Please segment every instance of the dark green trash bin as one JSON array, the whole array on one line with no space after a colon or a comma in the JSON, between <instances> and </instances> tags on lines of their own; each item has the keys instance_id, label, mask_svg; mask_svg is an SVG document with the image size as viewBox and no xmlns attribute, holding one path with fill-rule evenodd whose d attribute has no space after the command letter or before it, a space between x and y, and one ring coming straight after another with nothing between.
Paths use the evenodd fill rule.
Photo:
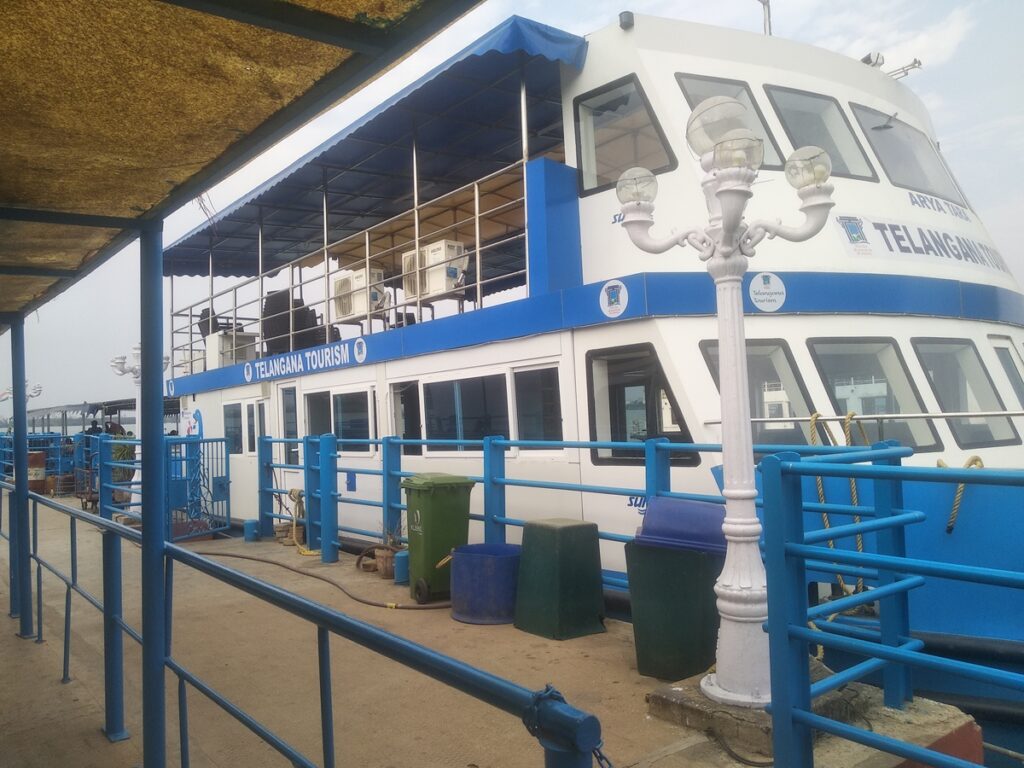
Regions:
<instances>
[{"instance_id":1,"label":"dark green trash bin","mask_svg":"<svg viewBox=\"0 0 1024 768\"><path fill-rule=\"evenodd\" d=\"M604 631L602 583L598 531L596 524L576 519L556 518L526 522L519 571L514 623L517 629L560 641Z\"/></svg>"},{"instance_id":2,"label":"dark green trash bin","mask_svg":"<svg viewBox=\"0 0 1024 768\"><path fill-rule=\"evenodd\" d=\"M714 663L719 623L714 585L722 569L726 542L721 529L725 511L723 505L658 497L650 499L641 527L634 541L625 545L638 673L668 681L682 680L705 671Z\"/></svg>"},{"instance_id":3,"label":"dark green trash bin","mask_svg":"<svg viewBox=\"0 0 1024 768\"><path fill-rule=\"evenodd\" d=\"M406 489L409 550L409 572L410 594L419 603L448 598L450 594L450 562L439 568L435 566L456 548L467 544L470 494L475 482L465 477L443 473L422 473L402 480L402 487Z\"/></svg>"}]
</instances>

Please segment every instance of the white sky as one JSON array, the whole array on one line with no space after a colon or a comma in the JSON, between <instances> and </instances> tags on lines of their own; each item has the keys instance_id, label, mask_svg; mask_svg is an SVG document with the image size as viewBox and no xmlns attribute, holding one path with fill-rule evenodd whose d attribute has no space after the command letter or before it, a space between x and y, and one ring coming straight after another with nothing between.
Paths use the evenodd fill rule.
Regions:
<instances>
[{"instance_id":1,"label":"white sky","mask_svg":"<svg viewBox=\"0 0 1024 768\"><path fill-rule=\"evenodd\" d=\"M904 80L928 105L944 154L969 199L1019 280L1024 276L1024 253L1010 228L1024 213L1024 88L1019 84L1024 58L1019 32L1024 26L1024 0L772 0L773 34L859 57L870 51L883 52L887 71L919 57L925 66ZM614 3L603 0L488 0L418 52L356 96L309 123L210 193L215 209L221 209L335 133L387 95L408 84L513 13L583 35L614 21L621 9L759 32L763 25L759 0L638 0ZM134 396L131 377L115 377L108 364L113 356L129 353L139 336L138 248L132 245L26 320L27 371L30 385L42 384L42 395L29 401L29 408ZM203 213L193 203L170 216L165 223L165 243L169 244L203 220ZM10 385L10 334L0 337L0 391ZM205 295L207 280L198 278L191 290ZM190 291L184 279L174 280L177 295ZM10 401L0 405L0 415L10 414Z\"/></svg>"}]
</instances>

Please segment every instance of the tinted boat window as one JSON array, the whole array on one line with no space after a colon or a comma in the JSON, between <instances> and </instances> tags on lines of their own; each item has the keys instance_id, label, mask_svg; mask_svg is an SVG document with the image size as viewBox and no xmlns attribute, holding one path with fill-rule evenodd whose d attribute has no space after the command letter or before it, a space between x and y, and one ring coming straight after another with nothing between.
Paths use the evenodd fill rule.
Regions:
<instances>
[{"instance_id":1,"label":"tinted boat window","mask_svg":"<svg viewBox=\"0 0 1024 768\"><path fill-rule=\"evenodd\" d=\"M836 413L841 416L853 412L859 415L914 413L923 413L924 409L919 395L911 380L902 357L891 339L810 339L808 343ZM927 419L884 419L861 421L870 443L893 439L919 450L933 450L941 447L934 429ZM854 433L859 439L859 428Z\"/></svg>"},{"instance_id":2,"label":"tinted boat window","mask_svg":"<svg viewBox=\"0 0 1024 768\"><path fill-rule=\"evenodd\" d=\"M960 205L966 204L934 145L927 135L895 117L860 105L852 104L853 112L864 134L893 185L940 197Z\"/></svg>"},{"instance_id":3,"label":"tinted boat window","mask_svg":"<svg viewBox=\"0 0 1024 768\"><path fill-rule=\"evenodd\" d=\"M288 439L298 438L297 409L296 391L294 387L281 388L283 427L283 438ZM287 443L285 447L285 464L297 464L299 460L299 446L294 443Z\"/></svg>"},{"instance_id":4,"label":"tinted boat window","mask_svg":"<svg viewBox=\"0 0 1024 768\"><path fill-rule=\"evenodd\" d=\"M831 97L774 86L765 86L766 91L794 148L810 145L822 148L829 154L832 164L832 175L877 181L877 177L838 102Z\"/></svg>"},{"instance_id":5,"label":"tinted boat window","mask_svg":"<svg viewBox=\"0 0 1024 768\"><path fill-rule=\"evenodd\" d=\"M306 410L306 434L317 436L332 432L330 394L326 392L310 393L305 396Z\"/></svg>"},{"instance_id":6,"label":"tinted boat window","mask_svg":"<svg viewBox=\"0 0 1024 768\"><path fill-rule=\"evenodd\" d=\"M508 404L505 375L501 374L488 376L424 384L424 402L427 439L450 439L479 440L486 436L496 435L509 436ZM462 450L449 446L429 446L428 450Z\"/></svg>"},{"instance_id":7,"label":"tinted boat window","mask_svg":"<svg viewBox=\"0 0 1024 768\"><path fill-rule=\"evenodd\" d=\"M614 186L623 171L636 166L642 166L656 173L674 168L676 163L664 135L636 78L632 75L575 99L575 115L578 165L581 182L581 192L597 192Z\"/></svg>"},{"instance_id":8,"label":"tinted boat window","mask_svg":"<svg viewBox=\"0 0 1024 768\"><path fill-rule=\"evenodd\" d=\"M250 403L246 405L246 424L247 446L247 452L254 453L256 449L256 434L255 411L255 405Z\"/></svg>"},{"instance_id":9,"label":"tinted boat window","mask_svg":"<svg viewBox=\"0 0 1024 768\"><path fill-rule=\"evenodd\" d=\"M765 124L763 115L752 95L749 86L744 82L740 81L677 73L676 77L691 110L706 99L717 96L723 96L735 99L745 106L750 117L748 126L763 143L764 157L762 168L781 170L783 166L781 153L771 133Z\"/></svg>"},{"instance_id":10,"label":"tinted boat window","mask_svg":"<svg viewBox=\"0 0 1024 768\"><path fill-rule=\"evenodd\" d=\"M561 441L563 437L557 367L536 370L516 371L514 375L517 430L518 440L544 440Z\"/></svg>"},{"instance_id":11,"label":"tinted boat window","mask_svg":"<svg viewBox=\"0 0 1024 768\"><path fill-rule=\"evenodd\" d=\"M369 440L370 436L368 397L366 391L333 395L333 415L334 435L340 439ZM368 452L371 448L368 444L342 444L339 450Z\"/></svg>"},{"instance_id":12,"label":"tinted boat window","mask_svg":"<svg viewBox=\"0 0 1024 768\"><path fill-rule=\"evenodd\" d=\"M226 441L229 454L241 454L243 441L242 416L241 404L231 404L223 406L224 428L224 434Z\"/></svg>"},{"instance_id":13,"label":"tinted boat window","mask_svg":"<svg viewBox=\"0 0 1024 768\"><path fill-rule=\"evenodd\" d=\"M1003 411L1003 405L973 343L968 340L942 339L914 339L913 343L940 407L944 413ZM1020 442L1017 433L1008 417L967 416L947 419L958 445L969 448Z\"/></svg>"},{"instance_id":14,"label":"tinted boat window","mask_svg":"<svg viewBox=\"0 0 1024 768\"><path fill-rule=\"evenodd\" d=\"M808 444L810 436L809 417L812 411L801 379L791 359L788 348L783 341L747 340L747 359L751 418L781 419L788 416L803 416L805 421L753 422L753 440L755 444ZM719 349L717 341L705 341L700 344L715 383L719 387Z\"/></svg>"},{"instance_id":15,"label":"tinted boat window","mask_svg":"<svg viewBox=\"0 0 1024 768\"><path fill-rule=\"evenodd\" d=\"M649 438L665 437L673 442L690 443L692 439L669 387L652 345L646 344L595 351L588 352L588 382L591 440L596 441L641 443ZM640 446L636 449L593 449L592 456L594 463L626 464L644 462L644 448ZM700 463L697 453L673 453L672 463L692 465Z\"/></svg>"},{"instance_id":16,"label":"tinted boat window","mask_svg":"<svg viewBox=\"0 0 1024 768\"><path fill-rule=\"evenodd\" d=\"M1024 367L1011 339L1007 337L993 336L992 340L994 350L1017 398L1018 407L1024 408L1024 379L1022 375Z\"/></svg>"}]
</instances>

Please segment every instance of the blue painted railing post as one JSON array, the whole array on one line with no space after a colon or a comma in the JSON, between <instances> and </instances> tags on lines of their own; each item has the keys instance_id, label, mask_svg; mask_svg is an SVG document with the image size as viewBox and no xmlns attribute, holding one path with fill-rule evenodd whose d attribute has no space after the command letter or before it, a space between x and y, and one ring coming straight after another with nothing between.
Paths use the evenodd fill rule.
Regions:
<instances>
[{"instance_id":1,"label":"blue painted railing post","mask_svg":"<svg viewBox=\"0 0 1024 768\"><path fill-rule=\"evenodd\" d=\"M8 495L9 520L8 533L9 586L9 617L14 618L19 618L19 600L17 560L17 543L16 528L17 524L14 512L15 503L13 490ZM4 492L0 492L1 497Z\"/></svg>"},{"instance_id":2,"label":"blue painted railing post","mask_svg":"<svg viewBox=\"0 0 1024 768\"><path fill-rule=\"evenodd\" d=\"M908 596L905 591L879 599L879 623L882 643L891 647L897 647L910 636ZM911 671L908 666L891 661L882 671L884 704L888 707L902 709L904 702L912 699ZM903 507L902 481L895 479L875 479L874 486L875 514L878 519L900 513ZM903 525L879 530L876 535L879 554L895 557L906 557L905 532ZM900 578L894 572L879 569L878 586L890 584ZM872 463L891 466L901 466L900 458L878 460ZM877 449L892 447L899 444L889 441L872 445Z\"/></svg>"},{"instance_id":3,"label":"blue painted railing post","mask_svg":"<svg viewBox=\"0 0 1024 768\"><path fill-rule=\"evenodd\" d=\"M668 437L650 438L645 441L645 486L647 499L660 495L671 490L671 479L670 472L671 454L663 450L657 450L657 446L669 443Z\"/></svg>"},{"instance_id":4,"label":"blue painted railing post","mask_svg":"<svg viewBox=\"0 0 1024 768\"><path fill-rule=\"evenodd\" d=\"M498 436L488 436L483 439L484 516L484 543L505 543L506 539L505 524L498 521L506 517L506 486L496 481L496 478L505 478L505 446L495 443L505 438Z\"/></svg>"},{"instance_id":5,"label":"blue painted railing post","mask_svg":"<svg viewBox=\"0 0 1024 768\"><path fill-rule=\"evenodd\" d=\"M768 595L768 624L771 672L771 706L773 726L774 764L788 768L813 768L812 733L807 726L793 721L793 710L811 711L808 643L790 636L789 626L805 627L807 621L805 561L800 557L787 557L786 546L789 542L802 543L804 534L801 483L799 475L783 473L782 462L799 462L799 454L787 452L763 458L761 463L764 491L765 555Z\"/></svg>"},{"instance_id":6,"label":"blue painted railing post","mask_svg":"<svg viewBox=\"0 0 1024 768\"><path fill-rule=\"evenodd\" d=\"M382 508L384 537L386 542L389 538L395 542L399 539L401 532L401 479L399 475L401 471L401 446L395 442L395 437L387 436L381 440L382 494Z\"/></svg>"},{"instance_id":7,"label":"blue painted railing post","mask_svg":"<svg viewBox=\"0 0 1024 768\"><path fill-rule=\"evenodd\" d=\"M274 486L273 457L271 437L259 437L257 445L258 497L258 512L260 536L269 540L274 534L274 520L272 516L274 500L271 490Z\"/></svg>"},{"instance_id":8,"label":"blue painted railing post","mask_svg":"<svg viewBox=\"0 0 1024 768\"><path fill-rule=\"evenodd\" d=\"M337 438L329 433L319 437L319 481L320 503L320 539L321 559L322 563L334 563L338 561L338 502L337 497L338 479Z\"/></svg>"},{"instance_id":9,"label":"blue painted railing post","mask_svg":"<svg viewBox=\"0 0 1024 768\"><path fill-rule=\"evenodd\" d=\"M167 509L163 419L163 316L163 271L162 220L147 221L140 233L140 269L141 345L140 402L142 462L142 542L141 565L142 623L143 763L146 768L166 768L165 628L164 562Z\"/></svg>"},{"instance_id":10,"label":"blue painted railing post","mask_svg":"<svg viewBox=\"0 0 1024 768\"><path fill-rule=\"evenodd\" d=\"M102 558L104 664L105 733L110 741L126 740L129 735L124 725L123 636L119 623L123 615L121 539L116 533L103 530L101 534ZM110 437L106 434L98 436L98 507L101 517L111 520L113 507L112 470L113 451Z\"/></svg>"},{"instance_id":11,"label":"blue painted railing post","mask_svg":"<svg viewBox=\"0 0 1024 768\"><path fill-rule=\"evenodd\" d=\"M307 435L303 439L303 471L305 506L305 526L307 547L314 550L320 548L321 538L321 505L319 496L320 488L320 468L319 463L320 437Z\"/></svg>"},{"instance_id":12,"label":"blue painted railing post","mask_svg":"<svg viewBox=\"0 0 1024 768\"><path fill-rule=\"evenodd\" d=\"M19 316L11 322L12 391L14 426L13 439L15 490L11 506L12 538L17 555L17 559L14 571L16 579L11 585L12 592L16 590L18 594L19 637L26 638L33 637L33 618L29 536L28 481L28 437L24 318Z\"/></svg>"}]
</instances>

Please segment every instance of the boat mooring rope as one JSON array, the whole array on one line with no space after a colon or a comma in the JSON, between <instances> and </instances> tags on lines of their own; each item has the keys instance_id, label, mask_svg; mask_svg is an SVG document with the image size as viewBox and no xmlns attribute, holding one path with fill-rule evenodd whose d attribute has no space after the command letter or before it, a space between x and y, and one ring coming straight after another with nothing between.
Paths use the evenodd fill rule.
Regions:
<instances>
[{"instance_id":1,"label":"boat mooring rope","mask_svg":"<svg viewBox=\"0 0 1024 768\"><path fill-rule=\"evenodd\" d=\"M957 487L952 508L946 524L946 534L952 533L958 517L962 500L965 490L965 482L960 482ZM984 468L984 464L980 457L976 455L971 455L964 465L964 469L979 468ZM941 468L948 468L948 464L941 459L937 459L937 466Z\"/></svg>"}]
</instances>

